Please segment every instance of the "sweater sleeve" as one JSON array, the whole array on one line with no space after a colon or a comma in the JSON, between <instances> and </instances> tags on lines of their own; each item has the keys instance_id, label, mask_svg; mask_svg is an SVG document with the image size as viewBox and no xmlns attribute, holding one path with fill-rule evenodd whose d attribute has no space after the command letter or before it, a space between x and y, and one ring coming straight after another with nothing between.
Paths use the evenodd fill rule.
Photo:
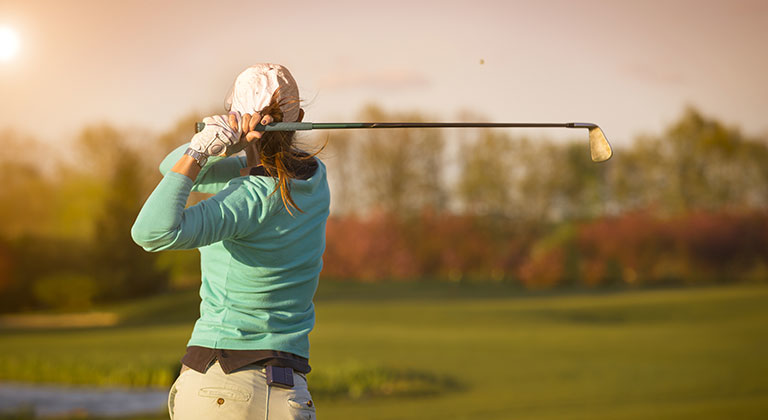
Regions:
<instances>
[{"instance_id":1,"label":"sweater sleeve","mask_svg":"<svg viewBox=\"0 0 768 420\"><path fill-rule=\"evenodd\" d=\"M192 187L192 191L215 194L223 189L230 180L240 176L240 169L246 167L244 158L236 156L227 157L211 156L206 164L202 169ZM160 164L159 169L164 176L168 173L177 161L181 158L188 147L189 147L189 142L180 146L168 154Z\"/></svg>"},{"instance_id":2,"label":"sweater sleeve","mask_svg":"<svg viewBox=\"0 0 768 420\"><path fill-rule=\"evenodd\" d=\"M161 181L144 204L131 230L132 239L146 250L152 252L171 249L191 249L209 245L227 239L250 233L258 226L261 212L260 201L242 193L238 183L231 183L214 196L186 209L184 207L194 182L187 177L175 172L168 172Z\"/></svg>"}]
</instances>

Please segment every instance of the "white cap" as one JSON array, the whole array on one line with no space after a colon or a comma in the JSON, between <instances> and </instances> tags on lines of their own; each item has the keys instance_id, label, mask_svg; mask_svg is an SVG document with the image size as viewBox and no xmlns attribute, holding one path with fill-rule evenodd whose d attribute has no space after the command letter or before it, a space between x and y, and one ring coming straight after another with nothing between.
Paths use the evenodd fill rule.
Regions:
<instances>
[{"instance_id":1,"label":"white cap","mask_svg":"<svg viewBox=\"0 0 768 420\"><path fill-rule=\"evenodd\" d=\"M281 106L284 122L297 122L299 115L299 93L297 84L288 69L278 64L263 63L251 66L238 75L231 90L225 100L225 105L229 111L236 111L242 114L259 112L269 104L274 93L279 90L277 101L289 102Z\"/></svg>"}]
</instances>

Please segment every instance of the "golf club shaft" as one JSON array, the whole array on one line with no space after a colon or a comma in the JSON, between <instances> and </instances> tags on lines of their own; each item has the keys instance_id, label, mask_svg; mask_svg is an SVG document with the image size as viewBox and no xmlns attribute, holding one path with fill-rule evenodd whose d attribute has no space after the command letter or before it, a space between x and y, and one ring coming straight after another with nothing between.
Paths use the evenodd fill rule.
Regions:
<instances>
[{"instance_id":1,"label":"golf club shaft","mask_svg":"<svg viewBox=\"0 0 768 420\"><path fill-rule=\"evenodd\" d=\"M455 122L451 123L441 122L391 122L387 123L375 122L341 123L283 122L277 122L265 126L260 124L255 127L255 131L299 131L321 129L364 129L387 128L580 128L589 130L589 139L591 159L595 162L604 162L612 157L612 149L602 130L594 123L575 122L563 123L468 123ZM205 128L205 123L197 122L195 131L200 132Z\"/></svg>"},{"instance_id":2,"label":"golf club shaft","mask_svg":"<svg viewBox=\"0 0 768 420\"><path fill-rule=\"evenodd\" d=\"M258 125L254 131L300 131L322 129L360 129L383 128L589 128L594 128L598 125L591 123L478 123L468 122L470 123L424 122L392 122L388 123L376 122L342 123L323 123L301 122L277 122L266 126ZM195 131L199 132L205 127L205 123L197 122Z\"/></svg>"}]
</instances>

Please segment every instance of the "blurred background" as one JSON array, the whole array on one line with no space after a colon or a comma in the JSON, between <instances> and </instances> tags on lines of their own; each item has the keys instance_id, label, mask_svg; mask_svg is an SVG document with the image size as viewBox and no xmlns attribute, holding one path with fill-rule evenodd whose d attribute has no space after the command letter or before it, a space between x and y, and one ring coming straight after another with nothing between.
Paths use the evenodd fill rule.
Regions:
<instances>
[{"instance_id":1,"label":"blurred background","mask_svg":"<svg viewBox=\"0 0 768 420\"><path fill-rule=\"evenodd\" d=\"M310 384L321 418L657 419L762 418L768 410L768 330L768 58L763 45L768 36L768 4L761 1L454 1L133 2L5 0L0 6L0 408L0 419L109 417L159 419L198 311L199 261L197 250L147 254L132 242L129 231L143 202L161 178L157 165L168 152L189 140L202 116L224 113L223 100L236 75L252 63L273 62L288 66L299 83L308 122L381 121L590 122L599 123L614 146L614 157L603 165L590 162L586 130L406 130L328 131L298 136L308 150L322 149L331 182L332 202L312 346ZM208 197L193 194L190 204Z\"/></svg>"}]
</instances>

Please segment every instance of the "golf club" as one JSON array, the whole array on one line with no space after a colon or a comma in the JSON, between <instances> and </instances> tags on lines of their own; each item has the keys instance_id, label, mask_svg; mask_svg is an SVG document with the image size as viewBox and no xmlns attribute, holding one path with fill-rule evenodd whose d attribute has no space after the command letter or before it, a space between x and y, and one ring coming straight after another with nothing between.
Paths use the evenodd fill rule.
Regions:
<instances>
[{"instance_id":1,"label":"golf club","mask_svg":"<svg viewBox=\"0 0 768 420\"><path fill-rule=\"evenodd\" d=\"M259 124L255 131L300 131L324 129L362 129L385 128L584 128L589 130L589 141L591 158L593 162L604 162L612 157L612 149L601 128L597 124L576 122L562 123L456 123L434 122L393 122L389 123L373 122L345 123L284 122L278 122L264 126ZM205 123L197 122L195 131L199 132L205 127Z\"/></svg>"}]
</instances>

